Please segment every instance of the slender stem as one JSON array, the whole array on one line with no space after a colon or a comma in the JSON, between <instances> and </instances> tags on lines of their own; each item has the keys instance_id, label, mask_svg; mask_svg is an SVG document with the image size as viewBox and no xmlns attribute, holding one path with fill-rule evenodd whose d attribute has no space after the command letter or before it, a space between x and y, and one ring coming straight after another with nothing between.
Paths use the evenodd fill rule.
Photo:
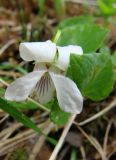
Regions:
<instances>
[{"instance_id":1,"label":"slender stem","mask_svg":"<svg viewBox=\"0 0 116 160\"><path fill-rule=\"evenodd\" d=\"M108 137L112 123L112 119L108 124L107 128L106 129L105 136L104 136L103 149L106 156L107 154L107 149Z\"/></svg>"},{"instance_id":2,"label":"slender stem","mask_svg":"<svg viewBox=\"0 0 116 160\"><path fill-rule=\"evenodd\" d=\"M45 111L50 112L50 110L43 105L37 102L29 97L27 99L32 102L34 103L40 108Z\"/></svg>"},{"instance_id":3,"label":"slender stem","mask_svg":"<svg viewBox=\"0 0 116 160\"><path fill-rule=\"evenodd\" d=\"M83 160L86 160L86 155L85 150L83 146L81 146L80 149Z\"/></svg>"},{"instance_id":4,"label":"slender stem","mask_svg":"<svg viewBox=\"0 0 116 160\"><path fill-rule=\"evenodd\" d=\"M73 123L74 120L76 116L76 114L75 114L71 115L71 116L67 124L64 129L60 138L54 150L53 151L51 156L49 160L55 160L64 142L66 136L70 128Z\"/></svg>"},{"instance_id":5,"label":"slender stem","mask_svg":"<svg viewBox=\"0 0 116 160\"><path fill-rule=\"evenodd\" d=\"M17 42L16 39L11 39L13 40L9 40L0 50L0 55L5 52L5 50L9 48L9 47Z\"/></svg>"},{"instance_id":6,"label":"slender stem","mask_svg":"<svg viewBox=\"0 0 116 160\"><path fill-rule=\"evenodd\" d=\"M89 123L94 120L106 113L113 108L116 107L116 97L110 104L99 112L94 115L91 117L79 123L80 126L82 126L88 123Z\"/></svg>"},{"instance_id":7,"label":"slender stem","mask_svg":"<svg viewBox=\"0 0 116 160\"><path fill-rule=\"evenodd\" d=\"M0 78L0 82L6 86L8 87L9 84Z\"/></svg>"},{"instance_id":8,"label":"slender stem","mask_svg":"<svg viewBox=\"0 0 116 160\"><path fill-rule=\"evenodd\" d=\"M58 40L61 34L61 30L58 30L54 38L53 37L53 41L55 44Z\"/></svg>"}]
</instances>

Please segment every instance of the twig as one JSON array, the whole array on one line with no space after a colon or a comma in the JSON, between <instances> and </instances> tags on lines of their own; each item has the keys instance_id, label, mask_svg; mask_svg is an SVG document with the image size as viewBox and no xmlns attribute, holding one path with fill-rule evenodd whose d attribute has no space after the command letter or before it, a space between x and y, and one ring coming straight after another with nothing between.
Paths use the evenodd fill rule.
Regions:
<instances>
[{"instance_id":1,"label":"twig","mask_svg":"<svg viewBox=\"0 0 116 160\"><path fill-rule=\"evenodd\" d=\"M89 141L94 147L98 152L100 155L102 159L103 160L107 160L107 159L100 144L96 141L96 139L91 136L88 135L79 125L79 123L75 122L74 123L80 131Z\"/></svg>"},{"instance_id":2,"label":"twig","mask_svg":"<svg viewBox=\"0 0 116 160\"><path fill-rule=\"evenodd\" d=\"M9 84L0 78L0 82L6 86L8 87Z\"/></svg>"},{"instance_id":3,"label":"twig","mask_svg":"<svg viewBox=\"0 0 116 160\"><path fill-rule=\"evenodd\" d=\"M2 110L0 108L0 118L2 118L8 113L6 113Z\"/></svg>"},{"instance_id":4,"label":"twig","mask_svg":"<svg viewBox=\"0 0 116 160\"><path fill-rule=\"evenodd\" d=\"M0 26L4 26L2 27L7 26L11 26L11 27L15 26L15 25L14 21L10 20L0 20Z\"/></svg>"},{"instance_id":5,"label":"twig","mask_svg":"<svg viewBox=\"0 0 116 160\"><path fill-rule=\"evenodd\" d=\"M9 14L12 15L13 13L10 9L0 6L0 12L3 12L7 13L9 16ZM0 14L1 14L2 13L0 13Z\"/></svg>"},{"instance_id":6,"label":"twig","mask_svg":"<svg viewBox=\"0 0 116 160\"><path fill-rule=\"evenodd\" d=\"M82 146L81 145L80 149L83 160L86 160L86 156L84 147Z\"/></svg>"},{"instance_id":7,"label":"twig","mask_svg":"<svg viewBox=\"0 0 116 160\"><path fill-rule=\"evenodd\" d=\"M0 120L0 124L4 121L9 117L9 114L7 114Z\"/></svg>"},{"instance_id":8,"label":"twig","mask_svg":"<svg viewBox=\"0 0 116 160\"><path fill-rule=\"evenodd\" d=\"M18 72L6 71L2 71L1 69L0 73L0 77L2 74L2 76L6 76L17 77L21 77L23 75Z\"/></svg>"},{"instance_id":9,"label":"twig","mask_svg":"<svg viewBox=\"0 0 116 160\"><path fill-rule=\"evenodd\" d=\"M10 40L0 49L0 55L13 44L15 44L17 41L14 39Z\"/></svg>"},{"instance_id":10,"label":"twig","mask_svg":"<svg viewBox=\"0 0 116 160\"><path fill-rule=\"evenodd\" d=\"M35 133L32 129L28 129L28 130L22 133L16 135L15 137L7 139L6 140L2 139L0 143L0 156L5 154L9 152L15 148L15 146L22 142L26 141L26 140L36 136L38 135L36 131ZM42 128L46 126L46 121L45 123L40 124L37 126Z\"/></svg>"},{"instance_id":11,"label":"twig","mask_svg":"<svg viewBox=\"0 0 116 160\"><path fill-rule=\"evenodd\" d=\"M20 136L19 140L17 136L17 140L12 141L12 139L8 144L4 145L6 146L0 147L1 148L0 152L0 156L2 156L9 152L10 152L16 148L16 145L17 147L19 143L20 145L20 143L25 141L38 135L36 134L38 133L33 132L29 131L31 132L27 132L27 135L24 135Z\"/></svg>"},{"instance_id":12,"label":"twig","mask_svg":"<svg viewBox=\"0 0 116 160\"><path fill-rule=\"evenodd\" d=\"M14 123L11 125L7 128L6 128L0 132L0 140L1 138L5 140L5 139L9 138L12 133L16 130L23 126L23 124L21 123ZM40 118L40 119L43 118L43 117L46 112L41 113L40 115L34 116L32 120L38 124L41 123L43 123L37 119Z\"/></svg>"},{"instance_id":13,"label":"twig","mask_svg":"<svg viewBox=\"0 0 116 160\"><path fill-rule=\"evenodd\" d=\"M108 160L109 160L111 156L115 153L116 153L116 139L115 141L116 138L114 138L112 143L110 144L109 145L107 151L109 152L108 155Z\"/></svg>"},{"instance_id":14,"label":"twig","mask_svg":"<svg viewBox=\"0 0 116 160\"><path fill-rule=\"evenodd\" d=\"M70 149L70 145L68 145L64 148L63 149L60 154L58 160L63 160L64 157L69 150Z\"/></svg>"},{"instance_id":15,"label":"twig","mask_svg":"<svg viewBox=\"0 0 116 160\"><path fill-rule=\"evenodd\" d=\"M41 109L45 111L50 112L50 110L41 104L32 99L33 98L28 97L27 99L35 104Z\"/></svg>"},{"instance_id":16,"label":"twig","mask_svg":"<svg viewBox=\"0 0 116 160\"><path fill-rule=\"evenodd\" d=\"M28 159L29 160L35 160L35 159L37 155L41 149L46 139L46 136L45 135L41 135L38 140L34 146L34 147ZM43 132L47 135L48 135L54 126L54 124L49 121L48 121L47 125L44 130Z\"/></svg>"},{"instance_id":17,"label":"twig","mask_svg":"<svg viewBox=\"0 0 116 160\"><path fill-rule=\"evenodd\" d=\"M95 0L88 0L90 1L84 0L64 0L65 2L69 2L81 4L94 6L98 6L98 5Z\"/></svg>"},{"instance_id":18,"label":"twig","mask_svg":"<svg viewBox=\"0 0 116 160\"><path fill-rule=\"evenodd\" d=\"M94 120L106 113L114 107L116 107L116 97L109 105L96 114L89 118L79 123L80 126L82 126L88 123L89 123Z\"/></svg>"},{"instance_id":19,"label":"twig","mask_svg":"<svg viewBox=\"0 0 116 160\"><path fill-rule=\"evenodd\" d=\"M103 149L105 154L107 155L107 145L109 132L112 124L112 122L111 120L108 124L104 138Z\"/></svg>"},{"instance_id":20,"label":"twig","mask_svg":"<svg viewBox=\"0 0 116 160\"><path fill-rule=\"evenodd\" d=\"M17 129L23 125L20 123L15 123L10 126L11 127L6 128L0 132L0 140L1 138L5 140L6 139Z\"/></svg>"},{"instance_id":21,"label":"twig","mask_svg":"<svg viewBox=\"0 0 116 160\"><path fill-rule=\"evenodd\" d=\"M59 140L58 143L53 151L51 156L49 160L55 160L57 156L57 155L59 152L64 142L66 136L74 120L76 116L76 114L75 114L71 115L71 116L66 126L65 127Z\"/></svg>"}]
</instances>

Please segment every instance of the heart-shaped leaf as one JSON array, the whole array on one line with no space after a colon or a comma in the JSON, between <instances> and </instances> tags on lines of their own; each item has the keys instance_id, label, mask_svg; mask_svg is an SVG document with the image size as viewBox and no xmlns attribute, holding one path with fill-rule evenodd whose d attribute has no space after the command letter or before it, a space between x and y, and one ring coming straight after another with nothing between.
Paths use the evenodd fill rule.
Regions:
<instances>
[{"instance_id":1,"label":"heart-shaped leaf","mask_svg":"<svg viewBox=\"0 0 116 160\"><path fill-rule=\"evenodd\" d=\"M113 88L114 81L114 77L113 68L110 56L107 54L101 54L95 53L93 54L85 54L81 56L73 55L71 55L70 64L67 74L70 78L74 80L74 81L82 92L83 96L87 97L95 101L98 101L103 99L107 97L112 90Z\"/></svg>"},{"instance_id":2,"label":"heart-shaped leaf","mask_svg":"<svg viewBox=\"0 0 116 160\"><path fill-rule=\"evenodd\" d=\"M68 27L71 26L69 27L79 24L89 24L93 23L93 18L94 17L90 16L85 15L87 16L82 15L84 16L76 16L69 18L66 19L60 22L57 28L58 29L62 29L68 26Z\"/></svg>"},{"instance_id":3,"label":"heart-shaped leaf","mask_svg":"<svg viewBox=\"0 0 116 160\"><path fill-rule=\"evenodd\" d=\"M85 24L81 25L75 25L71 27L67 27L61 30L61 34L57 42L58 45L80 45L83 49L84 53L88 53L96 51L102 44L104 40L105 39L108 32L109 31L105 28L95 25L89 24L91 25Z\"/></svg>"}]
</instances>

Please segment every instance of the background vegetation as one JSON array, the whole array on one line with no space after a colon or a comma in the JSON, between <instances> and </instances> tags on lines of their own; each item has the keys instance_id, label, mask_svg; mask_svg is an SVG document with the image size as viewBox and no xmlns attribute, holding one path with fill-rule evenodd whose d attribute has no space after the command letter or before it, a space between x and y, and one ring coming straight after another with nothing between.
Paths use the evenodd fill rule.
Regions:
<instances>
[{"instance_id":1,"label":"background vegetation","mask_svg":"<svg viewBox=\"0 0 116 160\"><path fill-rule=\"evenodd\" d=\"M14 102L9 102L4 99L4 93L7 86L15 79L22 76L32 70L34 64L32 63L23 62L19 55L19 43L23 41L43 41L49 39L54 39L57 30L64 30L63 35L57 42L58 44L63 45L74 43L81 44L85 53L92 52L96 50L101 53L105 53L104 57L99 57L95 56L92 59L92 63L96 65L97 60L100 59L100 67L102 68L105 63L106 65L106 71L103 76L105 80L104 83L107 86L105 92L103 87L104 93L99 92L97 87L94 90L94 94L87 94L86 89L95 86L95 84L93 80L92 83L84 85L80 83L80 87L82 92L86 97L84 104L83 112L77 116L72 126L65 139L65 142L57 158L59 160L101 160L99 159L106 160L107 159L112 160L116 160L116 88L115 84L116 76L116 1L114 0L69 0L24 0L8 0L6 1L0 0L0 98L0 160L48 160L54 148L54 143L59 140L66 121L67 123L68 115L62 112L57 108L57 104L55 101L51 101L45 108L30 98L25 102L18 103ZM114 78L112 82L112 75L108 73L111 64L105 62L105 57L109 56L113 66ZM100 27L104 27L104 30L94 28L90 26L96 24ZM112 90L109 96L105 94L109 88ZM73 26L78 25L73 31L67 28ZM50 114L50 119L49 116L50 107L54 105L55 106ZM86 62L88 58L91 58L92 54L88 57L85 55L84 61ZM47 137L42 134L37 133L43 132L50 137ZM109 31L108 36L104 36L108 29ZM74 80L79 83L81 79ZM94 100L101 100L95 103ZM67 39L67 35L72 37ZM54 124L49 120L51 119L55 124ZM82 33L82 29L86 31ZM70 68L68 73L70 76ZM99 80L99 76L95 79ZM107 83L113 85L108 86ZM84 77L80 72L79 74ZM90 38L89 35L93 35ZM100 93L97 96L96 93ZM81 37L80 39L76 37Z\"/></svg>"}]
</instances>

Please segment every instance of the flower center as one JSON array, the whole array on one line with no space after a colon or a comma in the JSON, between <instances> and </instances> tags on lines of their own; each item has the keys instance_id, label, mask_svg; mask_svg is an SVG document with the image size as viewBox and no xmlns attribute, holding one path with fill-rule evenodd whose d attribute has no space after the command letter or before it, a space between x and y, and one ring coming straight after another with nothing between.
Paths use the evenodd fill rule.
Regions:
<instances>
[{"instance_id":1,"label":"flower center","mask_svg":"<svg viewBox=\"0 0 116 160\"><path fill-rule=\"evenodd\" d=\"M44 96L45 92L49 90L48 89L51 85L51 80L50 76L48 72L46 72L41 78L38 82L35 87L35 89L39 96L41 95Z\"/></svg>"},{"instance_id":2,"label":"flower center","mask_svg":"<svg viewBox=\"0 0 116 160\"><path fill-rule=\"evenodd\" d=\"M58 74L65 75L65 71L62 70L56 66L54 65L56 64L46 63L36 63L34 69L34 70L38 71L39 69L39 71L43 70L47 72L52 72L56 74Z\"/></svg>"}]
</instances>

